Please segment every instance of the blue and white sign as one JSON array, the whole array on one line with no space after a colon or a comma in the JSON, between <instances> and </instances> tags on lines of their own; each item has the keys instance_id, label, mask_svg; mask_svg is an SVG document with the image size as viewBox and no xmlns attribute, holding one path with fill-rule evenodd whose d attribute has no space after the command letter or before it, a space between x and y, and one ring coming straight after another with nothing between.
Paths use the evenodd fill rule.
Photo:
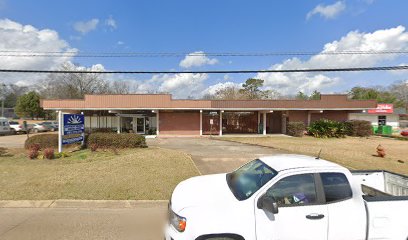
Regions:
<instances>
[{"instance_id":1,"label":"blue and white sign","mask_svg":"<svg viewBox=\"0 0 408 240\"><path fill-rule=\"evenodd\" d=\"M63 117L63 135L81 134L84 133L84 115L80 114L64 114Z\"/></svg>"},{"instance_id":2,"label":"blue and white sign","mask_svg":"<svg viewBox=\"0 0 408 240\"><path fill-rule=\"evenodd\" d=\"M81 142L85 139L84 138L83 136L78 136L78 137L63 139L62 140L62 144L64 145L71 144L79 142Z\"/></svg>"}]
</instances>

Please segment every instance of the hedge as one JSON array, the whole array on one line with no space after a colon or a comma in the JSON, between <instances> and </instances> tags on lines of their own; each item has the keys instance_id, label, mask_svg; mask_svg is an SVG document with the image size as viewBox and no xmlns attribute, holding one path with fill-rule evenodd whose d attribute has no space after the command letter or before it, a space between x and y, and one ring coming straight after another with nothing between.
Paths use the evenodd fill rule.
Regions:
<instances>
[{"instance_id":1,"label":"hedge","mask_svg":"<svg viewBox=\"0 0 408 240\"><path fill-rule=\"evenodd\" d=\"M371 136L373 133L371 122L363 120L350 120L345 123L347 128L347 135L352 136L364 137Z\"/></svg>"},{"instance_id":2,"label":"hedge","mask_svg":"<svg viewBox=\"0 0 408 240\"><path fill-rule=\"evenodd\" d=\"M138 148L147 147L146 142L144 136L132 133L119 133L121 134L113 133L91 133L87 138L87 146L95 146L98 148Z\"/></svg>"},{"instance_id":3,"label":"hedge","mask_svg":"<svg viewBox=\"0 0 408 240\"><path fill-rule=\"evenodd\" d=\"M304 122L289 122L287 126L287 134L291 136L299 137L303 137L305 129L306 129L305 126Z\"/></svg>"},{"instance_id":4,"label":"hedge","mask_svg":"<svg viewBox=\"0 0 408 240\"><path fill-rule=\"evenodd\" d=\"M56 134L40 134L38 135L34 135L29 137L25 142L25 148L28 149L32 147L30 146L37 145L41 148L39 149L52 148L57 148L58 146L58 135Z\"/></svg>"},{"instance_id":5,"label":"hedge","mask_svg":"<svg viewBox=\"0 0 408 240\"><path fill-rule=\"evenodd\" d=\"M315 137L320 138L331 138L335 137L338 138L345 137L347 134L347 125L344 123L326 119L322 119L312 123L308 129L308 132Z\"/></svg>"}]
</instances>

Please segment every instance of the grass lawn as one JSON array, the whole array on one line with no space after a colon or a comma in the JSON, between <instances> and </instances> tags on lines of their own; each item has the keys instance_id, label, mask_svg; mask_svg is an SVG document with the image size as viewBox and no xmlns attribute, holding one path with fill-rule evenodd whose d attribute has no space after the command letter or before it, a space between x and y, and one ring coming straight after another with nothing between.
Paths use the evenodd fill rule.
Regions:
<instances>
[{"instance_id":1,"label":"grass lawn","mask_svg":"<svg viewBox=\"0 0 408 240\"><path fill-rule=\"evenodd\" d=\"M26 157L25 150L11 150L12 156L0 157L0 200L37 200L70 199L93 199L126 200L130 199L145 200L164 200L169 199L172 191L179 182L188 178L199 174L191 159L186 154L177 151L157 148L143 148L145 149L119 150L117 155L110 151L91 152L87 150L75 152L70 157L53 160L40 159L30 160Z\"/></svg>"},{"instance_id":2,"label":"grass lawn","mask_svg":"<svg viewBox=\"0 0 408 240\"><path fill-rule=\"evenodd\" d=\"M408 175L408 141L404 141L380 137L360 138L349 137L342 139L321 139L310 137L297 138L293 137L282 137L275 136L271 137L224 137L220 139L272 147L294 153L316 156L322 148L321 158L335 162L351 169L382 169L403 174ZM376 152L376 147L380 144L384 147L387 154L385 158L381 158L373 156ZM404 161L404 163L399 163L398 160Z\"/></svg>"}]
</instances>

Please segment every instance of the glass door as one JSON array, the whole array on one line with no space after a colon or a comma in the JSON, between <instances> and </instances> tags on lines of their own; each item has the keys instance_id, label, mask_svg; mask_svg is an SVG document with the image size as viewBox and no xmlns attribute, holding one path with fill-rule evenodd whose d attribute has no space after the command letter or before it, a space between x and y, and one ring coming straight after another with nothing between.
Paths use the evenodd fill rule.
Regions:
<instances>
[{"instance_id":1,"label":"glass door","mask_svg":"<svg viewBox=\"0 0 408 240\"><path fill-rule=\"evenodd\" d=\"M137 117L136 120L136 133L141 134L145 134L145 118L143 117Z\"/></svg>"}]
</instances>

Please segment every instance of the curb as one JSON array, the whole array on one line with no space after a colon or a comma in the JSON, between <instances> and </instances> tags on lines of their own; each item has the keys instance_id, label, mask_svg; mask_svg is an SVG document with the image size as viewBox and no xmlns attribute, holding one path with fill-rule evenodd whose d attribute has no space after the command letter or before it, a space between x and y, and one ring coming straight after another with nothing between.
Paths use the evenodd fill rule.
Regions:
<instances>
[{"instance_id":1,"label":"curb","mask_svg":"<svg viewBox=\"0 0 408 240\"><path fill-rule=\"evenodd\" d=\"M149 208L154 207L167 206L169 200L77 200L59 199L57 200L0 200L0 208L85 208L89 209L94 208L124 209L141 208Z\"/></svg>"}]
</instances>

